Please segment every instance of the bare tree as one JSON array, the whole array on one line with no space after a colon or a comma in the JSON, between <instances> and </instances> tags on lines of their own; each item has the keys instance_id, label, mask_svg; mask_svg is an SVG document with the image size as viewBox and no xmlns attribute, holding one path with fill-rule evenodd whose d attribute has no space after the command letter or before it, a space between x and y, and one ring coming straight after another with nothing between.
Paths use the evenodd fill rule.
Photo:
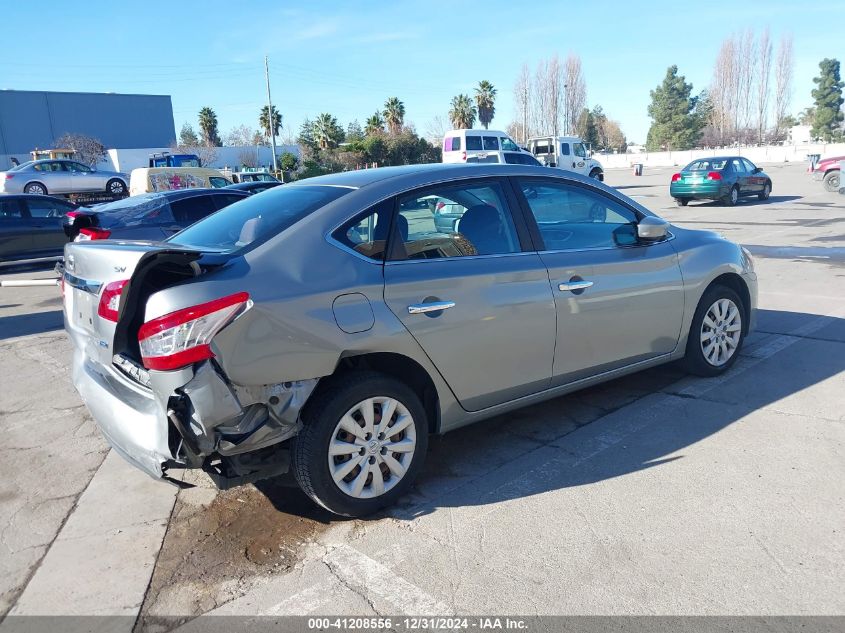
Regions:
<instances>
[{"instance_id":1,"label":"bare tree","mask_svg":"<svg viewBox=\"0 0 845 633\"><path fill-rule=\"evenodd\" d=\"M529 126L533 133L543 135L552 133L554 127L548 125L548 95L546 83L547 71L548 64L544 59L538 63L531 86L531 92L533 97L530 102L530 117Z\"/></svg>"},{"instance_id":2,"label":"bare tree","mask_svg":"<svg viewBox=\"0 0 845 633\"><path fill-rule=\"evenodd\" d=\"M241 125L233 128L225 138L225 144L229 146L243 146L254 145L257 133L260 137L260 133L255 129L245 125Z\"/></svg>"},{"instance_id":3,"label":"bare tree","mask_svg":"<svg viewBox=\"0 0 845 633\"><path fill-rule=\"evenodd\" d=\"M736 98L734 76L735 43L733 36L723 41L716 59L713 76L709 91L712 106L709 124L717 131L719 145L725 145L732 130Z\"/></svg>"},{"instance_id":4,"label":"bare tree","mask_svg":"<svg viewBox=\"0 0 845 633\"><path fill-rule=\"evenodd\" d=\"M426 124L425 133L427 139L436 145L440 145L442 142L447 130L451 129L450 125L444 117L440 115L437 115ZM436 143L434 139L437 139Z\"/></svg>"},{"instance_id":5,"label":"bare tree","mask_svg":"<svg viewBox=\"0 0 845 633\"><path fill-rule=\"evenodd\" d=\"M564 93L565 93L562 68L557 53L549 61L547 67L547 74L546 81L548 93L548 115L554 136L558 135L563 126L564 100Z\"/></svg>"},{"instance_id":6,"label":"bare tree","mask_svg":"<svg viewBox=\"0 0 845 633\"><path fill-rule=\"evenodd\" d=\"M775 67L774 126L774 140L781 140L784 133L783 122L786 117L791 98L793 71L793 41L791 35L783 35L780 41Z\"/></svg>"},{"instance_id":7,"label":"bare tree","mask_svg":"<svg viewBox=\"0 0 845 633\"><path fill-rule=\"evenodd\" d=\"M175 153L190 154L195 154L200 160L202 166L211 166L217 159L219 155L217 148L212 146L202 145L185 145L175 142L171 144L171 151Z\"/></svg>"},{"instance_id":8,"label":"bare tree","mask_svg":"<svg viewBox=\"0 0 845 633\"><path fill-rule=\"evenodd\" d=\"M571 53L567 58L564 67L563 77L565 94L564 99L564 122L563 126L564 134L569 133L574 122L586 106L586 85L582 71L582 65L580 57Z\"/></svg>"},{"instance_id":9,"label":"bare tree","mask_svg":"<svg viewBox=\"0 0 845 633\"><path fill-rule=\"evenodd\" d=\"M772 58L772 45L768 28L765 28L759 40L758 48L756 92L757 120L757 142L762 144L767 127L767 114L770 91L770 82Z\"/></svg>"},{"instance_id":10,"label":"bare tree","mask_svg":"<svg viewBox=\"0 0 845 633\"><path fill-rule=\"evenodd\" d=\"M54 140L55 148L70 149L74 150L76 159L83 163L95 168L97 163L106 157L107 150L98 139L81 134L73 133L66 133Z\"/></svg>"},{"instance_id":11,"label":"bare tree","mask_svg":"<svg viewBox=\"0 0 845 633\"><path fill-rule=\"evenodd\" d=\"M257 149L254 147L245 147L238 153L238 159L243 167L254 168L258 166L259 157Z\"/></svg>"},{"instance_id":12,"label":"bare tree","mask_svg":"<svg viewBox=\"0 0 845 633\"><path fill-rule=\"evenodd\" d=\"M755 78L756 56L756 42L753 31L749 29L741 34L739 38L737 65L739 72L739 106L737 110L737 129L739 141L747 141L748 131L751 126L752 113L754 105L752 95Z\"/></svg>"},{"instance_id":13,"label":"bare tree","mask_svg":"<svg viewBox=\"0 0 845 633\"><path fill-rule=\"evenodd\" d=\"M521 143L525 144L529 136L529 120L531 105L531 79L529 70L527 64L523 63L518 77L514 86L514 101L516 109L517 121L521 124L520 133L514 137Z\"/></svg>"}]
</instances>

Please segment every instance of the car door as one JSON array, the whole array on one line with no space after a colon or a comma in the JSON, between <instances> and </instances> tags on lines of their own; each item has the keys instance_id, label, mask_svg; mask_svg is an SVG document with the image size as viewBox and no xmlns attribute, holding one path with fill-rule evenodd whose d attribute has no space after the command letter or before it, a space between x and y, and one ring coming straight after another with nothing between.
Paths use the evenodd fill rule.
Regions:
<instances>
[{"instance_id":1,"label":"car door","mask_svg":"<svg viewBox=\"0 0 845 633\"><path fill-rule=\"evenodd\" d=\"M68 238L63 229L63 220L65 213L73 208L58 201L39 197L29 197L23 201L30 217L27 221L31 230L33 251L45 255L59 253L67 242Z\"/></svg>"},{"instance_id":2,"label":"car door","mask_svg":"<svg viewBox=\"0 0 845 633\"><path fill-rule=\"evenodd\" d=\"M465 409L475 411L548 388L552 368L556 321L554 302L545 266L531 246L522 218L513 214L515 200L506 180L490 178L428 187L400 195L396 203L392 237L384 270L386 303L426 353ZM428 202L434 197L460 212L457 229L436 225Z\"/></svg>"},{"instance_id":3,"label":"car door","mask_svg":"<svg viewBox=\"0 0 845 633\"><path fill-rule=\"evenodd\" d=\"M751 179L751 175L748 171L740 158L732 158L730 161L730 165L736 179L736 183L739 188L740 195L745 195L753 191L753 185Z\"/></svg>"},{"instance_id":4,"label":"car door","mask_svg":"<svg viewBox=\"0 0 845 633\"><path fill-rule=\"evenodd\" d=\"M573 154L572 159L572 170L583 175L587 175L588 169L588 156L586 146L580 142L572 143Z\"/></svg>"},{"instance_id":5,"label":"car door","mask_svg":"<svg viewBox=\"0 0 845 633\"><path fill-rule=\"evenodd\" d=\"M50 194L62 194L72 192L70 178L70 173L66 170L62 161L48 161L43 163L37 163L34 167L38 174L35 179L42 181Z\"/></svg>"},{"instance_id":6,"label":"car door","mask_svg":"<svg viewBox=\"0 0 845 633\"><path fill-rule=\"evenodd\" d=\"M541 257L548 269L557 310L557 333L552 386L559 385L671 353L678 344L684 308L683 284L677 256L670 239L653 244L637 241L635 224L640 216L634 209L590 186L558 179L515 178L515 187L527 212L527 218Z\"/></svg>"},{"instance_id":7,"label":"car door","mask_svg":"<svg viewBox=\"0 0 845 633\"><path fill-rule=\"evenodd\" d=\"M575 166L573 161L571 144L568 142L561 142L559 148L559 154L557 157L556 166L566 170L574 170Z\"/></svg>"},{"instance_id":8,"label":"car door","mask_svg":"<svg viewBox=\"0 0 845 633\"><path fill-rule=\"evenodd\" d=\"M64 163L68 171L70 179L71 190L75 192L96 191L101 191L105 190L105 184L101 176L89 167L80 163L73 161L68 161Z\"/></svg>"},{"instance_id":9,"label":"car door","mask_svg":"<svg viewBox=\"0 0 845 633\"><path fill-rule=\"evenodd\" d=\"M742 162L747 172L750 190L756 193L762 192L766 181L764 174L757 170L757 167L747 159L741 158Z\"/></svg>"},{"instance_id":10,"label":"car door","mask_svg":"<svg viewBox=\"0 0 845 633\"><path fill-rule=\"evenodd\" d=\"M18 199L13 197L0 196L0 260L19 258L31 253L33 241L25 209Z\"/></svg>"}]
</instances>

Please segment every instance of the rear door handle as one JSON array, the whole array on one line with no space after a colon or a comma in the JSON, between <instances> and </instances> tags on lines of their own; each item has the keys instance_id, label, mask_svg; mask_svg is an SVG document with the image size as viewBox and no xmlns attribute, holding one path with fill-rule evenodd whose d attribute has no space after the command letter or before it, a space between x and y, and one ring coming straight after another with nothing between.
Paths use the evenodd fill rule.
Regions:
<instances>
[{"instance_id":1,"label":"rear door handle","mask_svg":"<svg viewBox=\"0 0 845 633\"><path fill-rule=\"evenodd\" d=\"M431 312L442 311L454 307L456 304L452 301L439 301L435 302L415 304L408 306L408 310L409 314L422 314Z\"/></svg>"},{"instance_id":2,"label":"rear door handle","mask_svg":"<svg viewBox=\"0 0 845 633\"><path fill-rule=\"evenodd\" d=\"M561 283L558 285L560 291L574 291L583 290L589 288L594 285L592 281L582 280L578 280L576 281L572 281Z\"/></svg>"}]
</instances>

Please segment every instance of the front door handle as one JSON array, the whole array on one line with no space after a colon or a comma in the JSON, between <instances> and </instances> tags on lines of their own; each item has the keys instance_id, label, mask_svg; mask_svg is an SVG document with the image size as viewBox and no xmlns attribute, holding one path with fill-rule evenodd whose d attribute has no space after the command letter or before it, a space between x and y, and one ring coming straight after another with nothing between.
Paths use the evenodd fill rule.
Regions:
<instances>
[{"instance_id":1,"label":"front door handle","mask_svg":"<svg viewBox=\"0 0 845 633\"><path fill-rule=\"evenodd\" d=\"M572 281L561 283L558 285L560 291L576 291L583 290L589 288L593 285L593 281L581 280Z\"/></svg>"},{"instance_id":2,"label":"front door handle","mask_svg":"<svg viewBox=\"0 0 845 633\"><path fill-rule=\"evenodd\" d=\"M454 307L456 304L452 301L437 301L433 302L415 304L408 306L408 310L409 314L422 314L432 312L442 311Z\"/></svg>"}]
</instances>

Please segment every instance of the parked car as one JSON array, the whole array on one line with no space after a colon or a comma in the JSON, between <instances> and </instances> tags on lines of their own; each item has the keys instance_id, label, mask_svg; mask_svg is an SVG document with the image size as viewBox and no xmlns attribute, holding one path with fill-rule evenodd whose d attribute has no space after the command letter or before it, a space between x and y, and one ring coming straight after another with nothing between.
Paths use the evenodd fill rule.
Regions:
<instances>
[{"instance_id":1,"label":"parked car","mask_svg":"<svg viewBox=\"0 0 845 633\"><path fill-rule=\"evenodd\" d=\"M447 164L454 163L506 163L504 152L527 153L512 139L504 132L495 130L477 129L458 129L446 132L443 140L442 162Z\"/></svg>"},{"instance_id":2,"label":"parked car","mask_svg":"<svg viewBox=\"0 0 845 633\"><path fill-rule=\"evenodd\" d=\"M251 194L259 193L280 185L284 184L279 181L260 181L249 181L241 182L226 186L225 189L228 189L242 191Z\"/></svg>"},{"instance_id":3,"label":"parked car","mask_svg":"<svg viewBox=\"0 0 845 633\"><path fill-rule=\"evenodd\" d=\"M247 172L233 172L232 177L235 183L266 182L271 182L280 183L280 181L270 173L266 171L251 171Z\"/></svg>"},{"instance_id":4,"label":"parked car","mask_svg":"<svg viewBox=\"0 0 845 633\"><path fill-rule=\"evenodd\" d=\"M130 195L134 196L144 193L167 191L196 188L220 188L233 184L219 170L203 167L154 167L132 169L130 181Z\"/></svg>"},{"instance_id":5,"label":"parked car","mask_svg":"<svg viewBox=\"0 0 845 633\"><path fill-rule=\"evenodd\" d=\"M588 146L581 138L572 136L543 136L528 139L528 149L543 165L577 173L602 181L604 177L603 167L599 161L593 158Z\"/></svg>"},{"instance_id":6,"label":"parked car","mask_svg":"<svg viewBox=\"0 0 845 633\"><path fill-rule=\"evenodd\" d=\"M437 165L351 171L290 183L228 206L162 243L105 241L68 244L65 251L65 325L74 346L73 381L104 435L123 457L155 478L172 478L174 468L204 468L221 488L238 485L292 469L297 482L314 501L337 514L360 517L394 501L409 489L425 460L428 437L651 366L682 359L692 373L715 377L732 366L755 319L757 282L749 252L716 234L673 226L633 200L595 180L558 170L516 165ZM430 208L435 199L462 209L458 230L437 227Z\"/></svg>"},{"instance_id":7,"label":"parked car","mask_svg":"<svg viewBox=\"0 0 845 633\"><path fill-rule=\"evenodd\" d=\"M47 196L26 194L9 194L0 196L0 266L12 264L27 260L42 259L57 259L61 257L68 238L62 228L62 223L66 213L74 211L77 207L66 200Z\"/></svg>"},{"instance_id":8,"label":"parked car","mask_svg":"<svg viewBox=\"0 0 845 633\"><path fill-rule=\"evenodd\" d=\"M26 162L0 173L0 193L24 193L44 195L68 194L86 192L103 192L115 196L124 195L128 189L129 177L123 173L97 169L74 160L36 160Z\"/></svg>"},{"instance_id":9,"label":"parked car","mask_svg":"<svg viewBox=\"0 0 845 633\"><path fill-rule=\"evenodd\" d=\"M845 161L845 156L836 156L821 159L816 165L812 173L814 179L822 181L825 189L830 192L838 192L841 186L840 161Z\"/></svg>"},{"instance_id":10,"label":"parked car","mask_svg":"<svg viewBox=\"0 0 845 633\"><path fill-rule=\"evenodd\" d=\"M761 168L757 167L746 158L734 156L697 159L691 162L679 172L672 176L670 184L670 194L676 201L679 206L685 206L693 199L703 199L718 200L728 206L735 206L742 197L756 196L761 201L769 198L772 190L772 180Z\"/></svg>"},{"instance_id":11,"label":"parked car","mask_svg":"<svg viewBox=\"0 0 845 633\"><path fill-rule=\"evenodd\" d=\"M223 189L188 189L137 195L87 209L83 208L66 214L63 226L66 236L78 241L112 239L161 240L233 203L248 197L248 193Z\"/></svg>"}]
</instances>

